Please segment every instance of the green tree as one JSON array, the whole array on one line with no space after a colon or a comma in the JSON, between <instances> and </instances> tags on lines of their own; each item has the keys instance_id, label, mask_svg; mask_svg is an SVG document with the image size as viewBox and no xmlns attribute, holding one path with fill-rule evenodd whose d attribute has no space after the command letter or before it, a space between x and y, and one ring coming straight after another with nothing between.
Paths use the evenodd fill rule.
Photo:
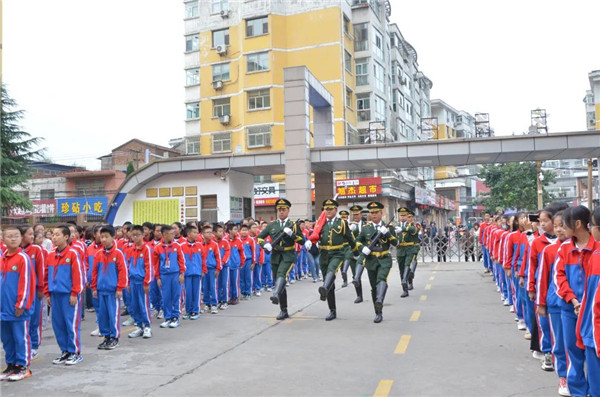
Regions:
<instances>
[{"instance_id":1,"label":"green tree","mask_svg":"<svg viewBox=\"0 0 600 397\"><path fill-rule=\"evenodd\" d=\"M135 169L132 161L130 161L127 166L126 173L126 177L129 177L134 171L135 173Z\"/></svg>"},{"instance_id":2,"label":"green tree","mask_svg":"<svg viewBox=\"0 0 600 397\"><path fill-rule=\"evenodd\" d=\"M31 137L30 133L24 132L19 124L23 117L25 111L16 109L17 103L9 96L4 83L1 88L2 92L0 140L1 153L0 164L0 200L4 211L12 207L27 209L32 209L31 201L13 190L19 187L23 187L30 177L30 169L28 165L31 161L39 160L42 156L43 149L36 149L37 145L41 142L41 138Z\"/></svg>"},{"instance_id":3,"label":"green tree","mask_svg":"<svg viewBox=\"0 0 600 397\"><path fill-rule=\"evenodd\" d=\"M479 202L488 209L494 212L498 209L537 210L537 170L535 162L523 162L521 163L489 164L484 165L479 174L490 191L487 195L481 196ZM541 186L546 187L555 181L557 175L552 171L542 171L544 178ZM545 189L543 189L543 203L548 204L554 197Z\"/></svg>"}]
</instances>

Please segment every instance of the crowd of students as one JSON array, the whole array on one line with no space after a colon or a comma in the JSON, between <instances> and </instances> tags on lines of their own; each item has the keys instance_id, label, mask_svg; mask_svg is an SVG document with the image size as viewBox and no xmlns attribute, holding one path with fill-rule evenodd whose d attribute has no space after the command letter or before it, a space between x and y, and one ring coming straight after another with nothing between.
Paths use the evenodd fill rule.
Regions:
<instances>
[{"instance_id":1,"label":"crowd of students","mask_svg":"<svg viewBox=\"0 0 600 397\"><path fill-rule=\"evenodd\" d=\"M600 208L596 208L592 214L585 206L570 207L562 203L554 203L533 214L522 213L509 217L498 214L492 218L488 212L480 228L479 238L484 252L483 263L486 273L493 275L501 300L515 315L518 331L524 331L524 338L529 340L533 357L540 360L542 370L555 372L559 379L558 392L561 396L600 397Z\"/></svg>"},{"instance_id":2,"label":"crowd of students","mask_svg":"<svg viewBox=\"0 0 600 397\"><path fill-rule=\"evenodd\" d=\"M260 296L262 290L271 291L273 284L269 254L256 242L259 231L267 226L266 222L259 223L247 218L241 223L212 224L205 222L175 223L171 225L155 225L147 222L142 225L125 224L116 228L107 224L99 224L87 229L73 223L54 227L49 236L43 225L15 227L9 225L0 236L1 337L5 353L6 367L0 375L0 380L17 381L31 376L30 363L37 354L45 322L50 314L53 329L61 354L53 360L53 364L75 365L82 360L80 339L81 323L86 311L96 313L97 328L90 335L104 337L97 349L112 350L119 346L121 325L136 325L135 329L128 334L129 338L152 338L152 317L161 319L160 328L178 328L182 319L197 320L203 312L215 314L253 296ZM297 244L297 259L287 278L288 285L311 276L314 282L321 278L317 259L318 253ZM307 220L298 222L303 234L308 235L314 223ZM121 324L121 315L131 316Z\"/></svg>"}]
</instances>

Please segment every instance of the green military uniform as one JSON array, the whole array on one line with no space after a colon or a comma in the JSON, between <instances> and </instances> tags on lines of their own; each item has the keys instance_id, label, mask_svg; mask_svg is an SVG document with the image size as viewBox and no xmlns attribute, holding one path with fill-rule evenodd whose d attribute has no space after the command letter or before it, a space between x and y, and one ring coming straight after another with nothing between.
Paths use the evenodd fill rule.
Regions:
<instances>
[{"instance_id":1,"label":"green military uniform","mask_svg":"<svg viewBox=\"0 0 600 397\"><path fill-rule=\"evenodd\" d=\"M257 237L257 241L263 248L271 246L271 264L272 270L275 280L275 285L273 291L273 296L270 298L273 304L279 304L281 309L280 313L276 318L280 320L289 317L287 310L287 293L285 288L287 275L291 270L296 260L295 243L303 243L304 239L300 229L297 224L288 219L284 220L277 219L266 226ZM291 207L291 203L285 199L278 199L275 204L276 208L287 208ZM291 236L284 232L286 228L291 230ZM265 240L270 237L272 244Z\"/></svg>"},{"instance_id":2,"label":"green military uniform","mask_svg":"<svg viewBox=\"0 0 600 397\"><path fill-rule=\"evenodd\" d=\"M400 222L396 227L398 239L397 258L403 290L402 298L408 296L409 284L412 284L411 273L411 266L416 259L420 248L419 236L418 235L419 230L416 224L412 222ZM402 206L398 211L398 215L409 215L414 214L412 211Z\"/></svg>"},{"instance_id":3,"label":"green military uniform","mask_svg":"<svg viewBox=\"0 0 600 397\"><path fill-rule=\"evenodd\" d=\"M363 266L366 268L371 288L371 292L376 314L375 323L382 321L382 312L383 302L387 288L387 278L392 266L392 258L390 252L390 247L396 245L397 241L394 228L389 230L371 247L373 241L379 233L379 228L386 225L382 221L377 225L370 221L363 227L356 241L361 245L368 248L371 252L365 255L364 248L358 261L364 260ZM382 211L384 207L381 203L375 202L371 202L366 206L371 212Z\"/></svg>"},{"instance_id":4,"label":"green military uniform","mask_svg":"<svg viewBox=\"0 0 600 397\"><path fill-rule=\"evenodd\" d=\"M367 224L363 221L361 212L363 208L359 205L354 205L349 209L354 216L358 215L362 218L357 222L351 221L349 222L354 238L357 239L361 231L363 226ZM355 254L348 247L348 251L346 256L344 265L342 269L342 276L344 277L346 274L348 266L351 270L353 279L357 278L356 277L356 264L357 262ZM363 301L362 290L362 283L360 278L353 282L356 291L357 297L353 303L360 303Z\"/></svg>"},{"instance_id":5,"label":"green military uniform","mask_svg":"<svg viewBox=\"0 0 600 397\"><path fill-rule=\"evenodd\" d=\"M323 225L319 235L319 240L320 254L319 263L324 279L324 284L319 288L320 298L323 301L327 300L330 312L326 319L328 321L336 318L335 291L335 276L338 270L343 264L346 253L346 247L348 246L354 251L356 251L356 242L347 222L338 217L334 217ZM323 206L326 210L336 208L339 206L335 200L330 199L323 201Z\"/></svg>"}]
</instances>

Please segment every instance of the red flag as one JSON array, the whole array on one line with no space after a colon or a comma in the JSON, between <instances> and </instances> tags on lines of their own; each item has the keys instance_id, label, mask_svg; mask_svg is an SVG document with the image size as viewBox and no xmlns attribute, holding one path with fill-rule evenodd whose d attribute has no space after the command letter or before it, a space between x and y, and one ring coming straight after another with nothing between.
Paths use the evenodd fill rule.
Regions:
<instances>
[{"instance_id":1,"label":"red flag","mask_svg":"<svg viewBox=\"0 0 600 397\"><path fill-rule=\"evenodd\" d=\"M319 240L320 233L323 227L327 220L326 214L323 210L321 214L315 224L313 231L309 236L308 239L315 243Z\"/></svg>"}]
</instances>

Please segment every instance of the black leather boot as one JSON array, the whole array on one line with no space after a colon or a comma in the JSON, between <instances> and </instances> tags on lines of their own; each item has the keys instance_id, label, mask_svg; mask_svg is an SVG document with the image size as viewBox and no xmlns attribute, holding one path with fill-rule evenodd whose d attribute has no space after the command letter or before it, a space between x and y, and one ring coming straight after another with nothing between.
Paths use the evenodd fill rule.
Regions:
<instances>
[{"instance_id":1,"label":"black leather boot","mask_svg":"<svg viewBox=\"0 0 600 397\"><path fill-rule=\"evenodd\" d=\"M328 306L330 310L330 312L326 318L325 319L326 321L330 321L336 318L336 307L335 294L335 290L334 288L330 288L326 298L328 303Z\"/></svg>"},{"instance_id":2,"label":"black leather boot","mask_svg":"<svg viewBox=\"0 0 600 397\"><path fill-rule=\"evenodd\" d=\"M356 291L357 297L354 302L355 304L363 302L362 283L359 282L358 285L354 284Z\"/></svg>"},{"instance_id":3,"label":"black leather boot","mask_svg":"<svg viewBox=\"0 0 600 397\"><path fill-rule=\"evenodd\" d=\"M276 318L278 320L282 320L290 317L289 316L287 309L287 292L285 288L283 288L283 289L279 295L279 302L280 308L281 310L279 314Z\"/></svg>"},{"instance_id":4,"label":"black leather boot","mask_svg":"<svg viewBox=\"0 0 600 397\"><path fill-rule=\"evenodd\" d=\"M331 272L330 272L325 275L323 286L319 287L320 300L324 301L327 300L329 290L332 289L334 282L335 278L335 274Z\"/></svg>"},{"instance_id":5,"label":"black leather boot","mask_svg":"<svg viewBox=\"0 0 600 397\"><path fill-rule=\"evenodd\" d=\"M341 272L343 282L341 287L343 288L348 286L348 279L347 272Z\"/></svg>"},{"instance_id":6,"label":"black leather boot","mask_svg":"<svg viewBox=\"0 0 600 397\"><path fill-rule=\"evenodd\" d=\"M285 287L286 281L285 283L285 278L281 277L278 277L276 281L273 290L273 294L270 298L273 304L279 304L280 302L280 296Z\"/></svg>"}]
</instances>

